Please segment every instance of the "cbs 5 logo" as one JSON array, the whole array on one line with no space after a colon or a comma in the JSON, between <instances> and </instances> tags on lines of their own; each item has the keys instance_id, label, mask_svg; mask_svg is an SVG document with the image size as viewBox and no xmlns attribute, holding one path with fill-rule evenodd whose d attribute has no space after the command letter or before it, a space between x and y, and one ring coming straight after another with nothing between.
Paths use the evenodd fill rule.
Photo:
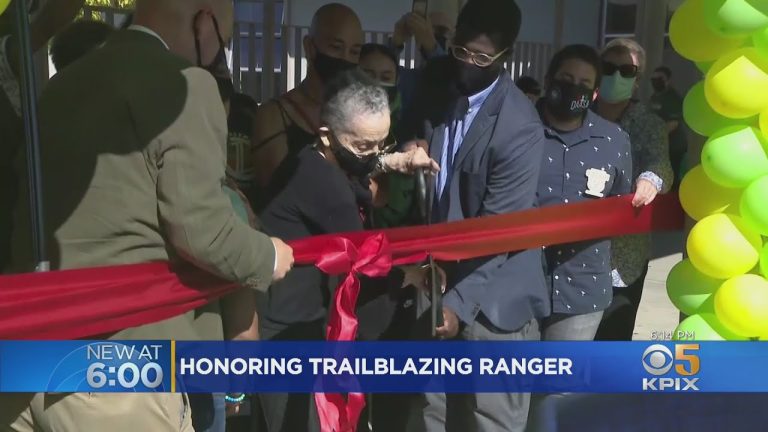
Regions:
<instances>
[{"instance_id":1,"label":"cbs 5 logo","mask_svg":"<svg viewBox=\"0 0 768 432\"><path fill-rule=\"evenodd\" d=\"M642 362L645 369L648 373L657 376L665 375L674 367L676 373L682 376L689 376L697 374L700 371L699 344L676 344L674 347L675 350L674 357L671 351L667 346L659 344L655 344L648 347L643 353Z\"/></svg>"}]
</instances>

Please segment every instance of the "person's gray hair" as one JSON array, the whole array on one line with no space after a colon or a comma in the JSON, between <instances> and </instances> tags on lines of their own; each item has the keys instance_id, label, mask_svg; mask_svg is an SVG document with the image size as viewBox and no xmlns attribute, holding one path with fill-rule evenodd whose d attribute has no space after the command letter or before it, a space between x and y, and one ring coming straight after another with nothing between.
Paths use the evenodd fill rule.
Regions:
<instances>
[{"instance_id":1,"label":"person's gray hair","mask_svg":"<svg viewBox=\"0 0 768 432\"><path fill-rule=\"evenodd\" d=\"M619 38L610 41L604 48L602 54L604 55L611 52L620 54L627 53L636 58L638 63L638 70L640 74L644 74L646 67L646 51L638 42L632 39L624 38Z\"/></svg>"},{"instance_id":2,"label":"person's gray hair","mask_svg":"<svg viewBox=\"0 0 768 432\"><path fill-rule=\"evenodd\" d=\"M351 133L354 129L354 120L361 115L379 115L384 114L389 115L389 105L387 95L383 88L364 73L356 69L344 73L328 84L323 105L321 109L320 118L323 125L336 132L343 133Z\"/></svg>"}]
</instances>

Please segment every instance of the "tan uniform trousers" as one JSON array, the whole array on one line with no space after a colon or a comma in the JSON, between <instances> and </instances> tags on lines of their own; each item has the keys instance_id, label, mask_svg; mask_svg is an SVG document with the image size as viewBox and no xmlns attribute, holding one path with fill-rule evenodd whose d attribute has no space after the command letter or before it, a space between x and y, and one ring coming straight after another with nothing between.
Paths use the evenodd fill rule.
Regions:
<instances>
[{"instance_id":1,"label":"tan uniform trousers","mask_svg":"<svg viewBox=\"0 0 768 432\"><path fill-rule=\"evenodd\" d=\"M10 394L0 395L0 431L27 432L93 432L98 431L119 432L193 432L191 413L186 395L175 393L63 393L47 394Z\"/></svg>"}]
</instances>

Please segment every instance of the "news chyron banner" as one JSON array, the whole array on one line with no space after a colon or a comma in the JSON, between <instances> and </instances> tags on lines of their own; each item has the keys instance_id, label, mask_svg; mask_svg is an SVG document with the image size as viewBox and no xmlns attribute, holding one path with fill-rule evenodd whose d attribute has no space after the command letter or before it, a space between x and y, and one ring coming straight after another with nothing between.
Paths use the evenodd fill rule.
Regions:
<instances>
[{"instance_id":1,"label":"news chyron banner","mask_svg":"<svg viewBox=\"0 0 768 432\"><path fill-rule=\"evenodd\" d=\"M639 392L768 392L768 343L756 342L377 342L369 343L275 342L85 341L0 341L0 392L248 392L404 393L435 392L461 393L514 392L634 393Z\"/></svg>"}]
</instances>

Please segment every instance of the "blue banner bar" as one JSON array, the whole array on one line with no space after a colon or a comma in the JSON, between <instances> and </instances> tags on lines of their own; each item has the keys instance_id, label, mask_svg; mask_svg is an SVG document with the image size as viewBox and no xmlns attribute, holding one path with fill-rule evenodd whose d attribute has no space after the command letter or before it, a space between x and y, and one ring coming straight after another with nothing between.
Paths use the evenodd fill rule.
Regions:
<instances>
[{"instance_id":1,"label":"blue banner bar","mask_svg":"<svg viewBox=\"0 0 768 432\"><path fill-rule=\"evenodd\" d=\"M0 341L0 392L172 392L171 351L171 341Z\"/></svg>"},{"instance_id":2,"label":"blue banner bar","mask_svg":"<svg viewBox=\"0 0 768 432\"><path fill-rule=\"evenodd\" d=\"M649 393L658 392L768 392L768 343L756 342L375 342L361 343L285 342L54 341L0 341L0 392L157 392L184 391L194 393L229 392L355 392L372 393L395 392L410 393L429 392L470 393L497 392Z\"/></svg>"}]
</instances>

